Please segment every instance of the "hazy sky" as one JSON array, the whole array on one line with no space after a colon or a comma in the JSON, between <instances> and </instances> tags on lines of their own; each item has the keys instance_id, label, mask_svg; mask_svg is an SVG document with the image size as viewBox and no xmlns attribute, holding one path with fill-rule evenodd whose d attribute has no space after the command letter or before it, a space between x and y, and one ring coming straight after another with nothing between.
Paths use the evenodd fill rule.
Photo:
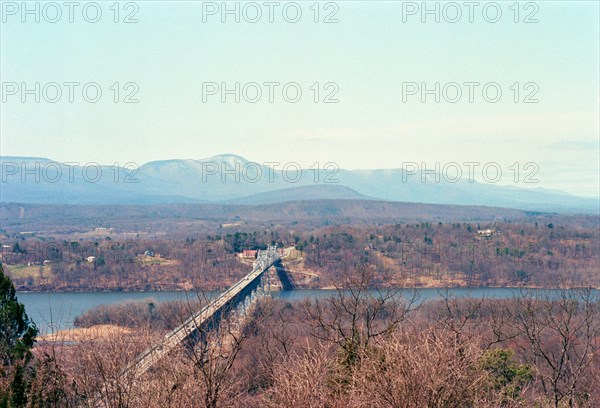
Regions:
<instances>
[{"instance_id":1,"label":"hazy sky","mask_svg":"<svg viewBox=\"0 0 600 408\"><path fill-rule=\"evenodd\" d=\"M445 3L428 2L428 8L440 7L440 23L433 14L422 15L421 2L319 2L317 24L313 2L300 3L301 16L295 24L296 3L280 2L274 8L273 23L269 23L269 8L259 3L239 3L240 23L230 13L222 23L221 3L153 1L120 4L117 24L113 2L98 2L103 15L94 23L96 8L83 1L74 10L71 24L68 8L60 3L61 19L55 9L40 3L40 23L35 22L35 14L22 15L21 2L3 2L1 31L1 155L42 156L60 161L120 163L182 158L199 159L222 153L236 153L254 161L296 161L305 166L332 162L349 169L396 168L407 162L424 162L432 169L436 163L499 162L507 185L514 176L513 163L520 163L519 186L552 188L588 196L599 195L599 2L522 2L516 9L511 2L480 2L473 12L457 1L463 16L453 24L458 9ZM203 95L208 82L226 83L228 88L253 82L260 84L262 98L255 104L243 99L235 104L233 95ZM440 83L440 103L434 103L435 95L405 94L412 82L432 89ZM81 90L85 83L96 83L103 93L98 103L85 102ZM292 104L282 97L282 87L295 82L303 92L298 102ZM528 162L538 165L537 184L522 184ZM481 89L489 82L487 97L491 100L499 87L503 94L496 104L485 100ZM39 104L21 88L34 89L39 82ZM137 88L136 103L123 103L123 99ZM471 104L466 83L477 82ZM323 103L323 99L336 90L337 103ZM273 103L269 103L268 84L275 81ZM463 96L455 104L456 88L449 83L458 83ZM53 104L57 87L48 83L58 83L63 96ZM69 103L69 82L79 83ZM247 98L255 98L256 87L246 86ZM120 84L119 102L115 104L115 81ZM263 14L258 22L253 22L257 5ZM315 103L315 83L319 83L319 102ZM138 23L122 22L131 13ZM288 98L295 97L295 86L289 86ZM95 87L87 87L88 97L93 98ZM497 4L502 15L496 20ZM327 17L338 22L325 23Z\"/></svg>"}]
</instances>

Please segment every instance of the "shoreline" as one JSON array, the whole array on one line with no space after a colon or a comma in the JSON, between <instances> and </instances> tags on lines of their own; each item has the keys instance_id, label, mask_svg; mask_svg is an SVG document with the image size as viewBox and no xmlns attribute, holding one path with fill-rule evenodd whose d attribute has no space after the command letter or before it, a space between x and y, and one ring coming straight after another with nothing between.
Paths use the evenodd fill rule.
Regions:
<instances>
[{"instance_id":1,"label":"shoreline","mask_svg":"<svg viewBox=\"0 0 600 408\"><path fill-rule=\"evenodd\" d=\"M600 290L600 287L590 286L551 287L533 286L463 286L456 285L452 286L420 286L398 287L379 286L369 287L368 290L435 290L433 289L444 290L449 289L454 290L458 289L471 290L493 289L540 290L584 290L588 289L595 290ZM193 293L198 293L221 292L227 289L188 290L180 289L174 289L164 290L158 289L152 290L118 290L102 289L80 290L61 290L57 291L47 290L29 290L25 291L16 289L16 294L73 294L96 293ZM281 290L273 291L273 293L283 292L320 291L335 291L343 288L338 288L331 286L313 288L296 288L286 291Z\"/></svg>"}]
</instances>

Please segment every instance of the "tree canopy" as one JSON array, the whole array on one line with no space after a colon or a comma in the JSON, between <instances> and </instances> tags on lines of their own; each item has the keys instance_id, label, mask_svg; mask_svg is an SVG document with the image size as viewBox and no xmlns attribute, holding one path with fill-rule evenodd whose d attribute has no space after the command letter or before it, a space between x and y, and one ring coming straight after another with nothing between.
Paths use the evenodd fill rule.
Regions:
<instances>
[{"instance_id":1,"label":"tree canopy","mask_svg":"<svg viewBox=\"0 0 600 408\"><path fill-rule=\"evenodd\" d=\"M35 325L29 318L25 311L24 305L17 300L15 288L8 276L5 274L1 264L0 266L0 358L3 366L10 366L16 361L30 358L30 352L37 334L37 329Z\"/></svg>"}]
</instances>

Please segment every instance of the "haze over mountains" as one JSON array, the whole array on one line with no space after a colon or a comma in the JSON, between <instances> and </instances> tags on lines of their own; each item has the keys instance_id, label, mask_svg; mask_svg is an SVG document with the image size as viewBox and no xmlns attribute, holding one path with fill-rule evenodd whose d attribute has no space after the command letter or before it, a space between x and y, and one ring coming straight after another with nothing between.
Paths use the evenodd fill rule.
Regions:
<instances>
[{"instance_id":1,"label":"haze over mountains","mask_svg":"<svg viewBox=\"0 0 600 408\"><path fill-rule=\"evenodd\" d=\"M599 199L578 197L561 192L542 189L530 189L469 181L466 177L455 183L442 179L435 183L435 176L428 174L426 182L422 182L420 174L401 169L361 170L347 170L330 168L318 170L301 169L290 163L284 170L285 162L274 169L234 155L221 155L201 160L170 160L149 162L136 169L129 167L68 165L43 158L17 157L4 156L0 158L2 177L0 187L1 203L11 202L45 204L156 204L179 203L215 203L253 205L270 204L291 201L336 199L341 200L377 200L458 205L480 205L542 211L598 213Z\"/></svg>"}]
</instances>

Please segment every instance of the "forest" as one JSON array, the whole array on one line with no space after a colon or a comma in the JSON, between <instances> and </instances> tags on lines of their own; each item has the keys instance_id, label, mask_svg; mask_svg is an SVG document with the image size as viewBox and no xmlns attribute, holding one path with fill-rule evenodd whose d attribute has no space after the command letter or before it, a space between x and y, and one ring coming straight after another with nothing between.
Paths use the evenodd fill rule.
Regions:
<instances>
[{"instance_id":1,"label":"forest","mask_svg":"<svg viewBox=\"0 0 600 408\"><path fill-rule=\"evenodd\" d=\"M448 286L535 287L554 287L558 284L575 287L600 287L599 228L567 219L551 220L533 218L525 221L485 222L421 222L386 224L310 226L303 225L285 226L232 225L187 236L164 233L151 236L140 234L127 236L102 229L90 233L63 235L42 232L34 235L5 234L1 257L5 270L19 290L39 291L142 290L222 290L248 273L248 266L239 256L244 249L256 249L275 244L282 248L295 248L295 257L288 262L289 276L297 288L330 288L336 286L342 276L359 263L370 269L373 275L373 285L379 287L444 287Z\"/></svg>"},{"instance_id":2,"label":"forest","mask_svg":"<svg viewBox=\"0 0 600 408\"><path fill-rule=\"evenodd\" d=\"M92 309L75 322L80 328L35 340L36 330L19 305L4 274L2 307L20 318L0 335L0 406L11 407L395 407L595 407L600 404L600 354L600 304L597 292L588 289L524 292L510 299L457 298L442 290L439 299L421 303L412 292L370 291L373 275L361 264L343 277L339 290L327 298L293 303L267 298L256 303L241 329L234 319L221 319L217 330L206 332L206 344L181 347L162 359L139 379L124 374L126 365L204 301L200 294L197 301L157 304L140 302ZM70 337L76 330L103 327L102 335Z\"/></svg>"}]
</instances>

